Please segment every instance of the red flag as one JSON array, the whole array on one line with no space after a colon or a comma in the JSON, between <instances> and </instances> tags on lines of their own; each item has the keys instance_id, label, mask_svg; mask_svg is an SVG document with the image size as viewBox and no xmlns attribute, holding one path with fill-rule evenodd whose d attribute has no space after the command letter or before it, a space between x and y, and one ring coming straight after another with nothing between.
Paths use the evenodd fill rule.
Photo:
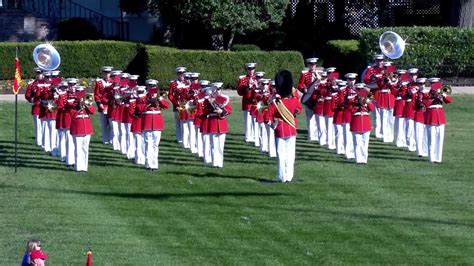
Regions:
<instances>
[{"instance_id":1,"label":"red flag","mask_svg":"<svg viewBox=\"0 0 474 266\"><path fill-rule=\"evenodd\" d=\"M92 253L93 252L89 251L86 253L87 257L86 266L92 266Z\"/></svg>"},{"instance_id":2,"label":"red flag","mask_svg":"<svg viewBox=\"0 0 474 266\"><path fill-rule=\"evenodd\" d=\"M13 83L13 91L15 95L19 92L22 79L21 78L20 62L18 57L16 57L15 60L15 73Z\"/></svg>"}]
</instances>

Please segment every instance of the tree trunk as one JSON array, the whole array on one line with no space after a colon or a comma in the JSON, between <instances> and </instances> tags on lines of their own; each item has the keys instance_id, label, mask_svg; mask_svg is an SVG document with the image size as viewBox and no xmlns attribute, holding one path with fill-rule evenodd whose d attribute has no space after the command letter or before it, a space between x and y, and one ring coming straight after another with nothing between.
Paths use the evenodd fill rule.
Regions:
<instances>
[{"instance_id":1,"label":"tree trunk","mask_svg":"<svg viewBox=\"0 0 474 266\"><path fill-rule=\"evenodd\" d=\"M233 40L235 36L235 31L233 30L231 30L229 38L228 42L227 40L226 50L230 50L233 44Z\"/></svg>"},{"instance_id":2,"label":"tree trunk","mask_svg":"<svg viewBox=\"0 0 474 266\"><path fill-rule=\"evenodd\" d=\"M211 37L211 45L214 51L215 50L224 50L224 36L223 32L216 32L218 31L214 32L213 33Z\"/></svg>"},{"instance_id":3,"label":"tree trunk","mask_svg":"<svg viewBox=\"0 0 474 266\"><path fill-rule=\"evenodd\" d=\"M458 26L464 28L470 28L474 26L474 0L461 0L460 3L459 10L460 8Z\"/></svg>"}]
</instances>

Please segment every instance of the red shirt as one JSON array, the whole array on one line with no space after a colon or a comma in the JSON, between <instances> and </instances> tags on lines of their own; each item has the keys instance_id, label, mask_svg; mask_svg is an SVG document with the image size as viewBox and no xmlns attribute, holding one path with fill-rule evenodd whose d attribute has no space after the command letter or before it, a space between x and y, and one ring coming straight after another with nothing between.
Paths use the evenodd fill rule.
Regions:
<instances>
[{"instance_id":1,"label":"red shirt","mask_svg":"<svg viewBox=\"0 0 474 266\"><path fill-rule=\"evenodd\" d=\"M257 81L255 76L246 76L248 75L240 77L238 83L237 88L237 92L239 96L242 96L242 110L245 111L250 111L251 106L253 103L253 97L254 95L252 94L253 90L257 85ZM251 89L250 87L250 83L254 84Z\"/></svg>"},{"instance_id":2,"label":"red shirt","mask_svg":"<svg viewBox=\"0 0 474 266\"><path fill-rule=\"evenodd\" d=\"M354 102L358 101L358 97L356 97L351 108L352 115L350 123L350 128L351 132L357 133L361 133L370 132L371 130L371 123L370 112L374 109L374 105L370 102L365 105L361 106Z\"/></svg>"},{"instance_id":3,"label":"red shirt","mask_svg":"<svg viewBox=\"0 0 474 266\"><path fill-rule=\"evenodd\" d=\"M162 100L158 100L157 104L150 104L139 106L139 110L142 114L142 131L148 131L146 130L157 131L162 131L164 128L164 121L161 112L162 109L169 109L169 103L164 99L160 99ZM152 98L149 94L148 99Z\"/></svg>"},{"instance_id":4,"label":"red shirt","mask_svg":"<svg viewBox=\"0 0 474 266\"><path fill-rule=\"evenodd\" d=\"M296 116L301 113L302 109L301 105L297 98L293 97L289 98L284 98L280 100L286 107L290 113L294 114L295 120L295 124L296 128L294 128L284 121L281 115L276 107L276 103L273 103L269 106L268 111L266 114L267 117L264 119L273 123L274 119L278 119L278 123L275 129L275 137L280 138L288 138L297 135L297 121Z\"/></svg>"},{"instance_id":5,"label":"red shirt","mask_svg":"<svg viewBox=\"0 0 474 266\"><path fill-rule=\"evenodd\" d=\"M74 136L78 136L91 135L93 134L93 129L91 121L91 117L95 112L95 108L91 105L89 106L88 106L83 109L78 109L78 107L73 108L70 112L72 120L71 121L70 134ZM76 100L76 104L78 103Z\"/></svg>"},{"instance_id":6,"label":"red shirt","mask_svg":"<svg viewBox=\"0 0 474 266\"><path fill-rule=\"evenodd\" d=\"M228 132L228 128L227 117L229 115L231 114L232 110L230 102L228 100L228 96L221 95L217 97L222 97L227 98L227 103L220 104L227 112L227 116L220 116L215 113L213 108L208 99L207 98L203 104L204 107L202 116L203 118L201 125L201 132L204 134L215 134L220 133L224 134Z\"/></svg>"},{"instance_id":7,"label":"red shirt","mask_svg":"<svg viewBox=\"0 0 474 266\"><path fill-rule=\"evenodd\" d=\"M426 117L425 121L427 125L431 125L435 126L442 125L446 124L445 114L444 113L443 104L448 104L452 102L452 97L450 96L440 96L440 98L433 98L433 94L428 101L427 99Z\"/></svg>"}]
</instances>

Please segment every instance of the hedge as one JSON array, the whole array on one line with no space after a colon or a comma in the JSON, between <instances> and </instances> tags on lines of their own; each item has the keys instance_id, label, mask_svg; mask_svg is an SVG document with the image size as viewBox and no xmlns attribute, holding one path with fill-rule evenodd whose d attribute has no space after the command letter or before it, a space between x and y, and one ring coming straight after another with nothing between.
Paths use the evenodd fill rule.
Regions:
<instances>
[{"instance_id":1,"label":"hedge","mask_svg":"<svg viewBox=\"0 0 474 266\"><path fill-rule=\"evenodd\" d=\"M366 65L360 54L359 47L359 40L329 40L324 51L324 67L336 67L341 76L349 72L353 72L360 73Z\"/></svg>"},{"instance_id":2,"label":"hedge","mask_svg":"<svg viewBox=\"0 0 474 266\"><path fill-rule=\"evenodd\" d=\"M400 58L392 61L399 67L407 68L412 67L416 67L420 69L421 74L428 77L432 76L447 77L451 76L472 77L474 73L474 29L469 29L446 27L397 27L391 28L365 29L361 31L360 42L360 51L366 62L370 62L374 53L379 53L379 38L383 32L390 30L399 34L403 39L407 39L407 45L404 55Z\"/></svg>"},{"instance_id":3,"label":"hedge","mask_svg":"<svg viewBox=\"0 0 474 266\"><path fill-rule=\"evenodd\" d=\"M260 47L258 45L252 44L235 44L231 47L231 51L261 51Z\"/></svg>"},{"instance_id":4,"label":"hedge","mask_svg":"<svg viewBox=\"0 0 474 266\"><path fill-rule=\"evenodd\" d=\"M53 43L61 56L61 64L60 68L62 77L97 77L100 73L100 67L104 65L110 65L117 69L121 69L133 74L139 74L141 82L148 78L158 78L163 86L168 86L168 82L175 77L175 68L180 65L185 66L191 71L200 72L202 78L213 81L220 80L230 87L235 87L239 75L245 74L244 64L248 62L257 62L257 70L266 71L269 78L273 78L276 72L281 69L287 69L298 75L299 71L304 67L302 55L298 52L290 51L286 52L276 51L269 52L257 51L234 52L228 51L180 50L174 48L115 41L58 41ZM31 42L29 43L0 43L0 59L3 64L0 73L0 79L9 80L13 78L15 50L18 45L23 79L34 78L33 70L36 66L32 58L32 51L39 42Z\"/></svg>"},{"instance_id":5,"label":"hedge","mask_svg":"<svg viewBox=\"0 0 474 266\"><path fill-rule=\"evenodd\" d=\"M160 47L148 47L147 51L149 60L148 69L148 75L159 79L164 86L167 86L168 82L176 77L175 70L176 66L185 66L190 71L201 73L201 78L213 81L223 81L226 88L235 88L239 75L245 74L244 64L249 62L253 62L257 63L257 71L265 71L268 78L273 78L277 71L281 69L288 69L294 74L295 83L301 70L304 67L302 53L291 51L282 52L280 51L273 51L269 52L259 51L235 52L229 51L178 50L169 49L165 50Z\"/></svg>"}]
</instances>

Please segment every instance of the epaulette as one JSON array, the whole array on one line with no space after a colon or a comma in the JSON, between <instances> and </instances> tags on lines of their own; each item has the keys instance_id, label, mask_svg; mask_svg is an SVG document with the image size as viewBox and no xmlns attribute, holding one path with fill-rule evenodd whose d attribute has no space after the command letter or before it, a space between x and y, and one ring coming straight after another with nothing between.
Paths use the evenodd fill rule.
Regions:
<instances>
[{"instance_id":1,"label":"epaulette","mask_svg":"<svg viewBox=\"0 0 474 266\"><path fill-rule=\"evenodd\" d=\"M245 75L241 75L240 74L239 79L241 79L247 76Z\"/></svg>"}]
</instances>

